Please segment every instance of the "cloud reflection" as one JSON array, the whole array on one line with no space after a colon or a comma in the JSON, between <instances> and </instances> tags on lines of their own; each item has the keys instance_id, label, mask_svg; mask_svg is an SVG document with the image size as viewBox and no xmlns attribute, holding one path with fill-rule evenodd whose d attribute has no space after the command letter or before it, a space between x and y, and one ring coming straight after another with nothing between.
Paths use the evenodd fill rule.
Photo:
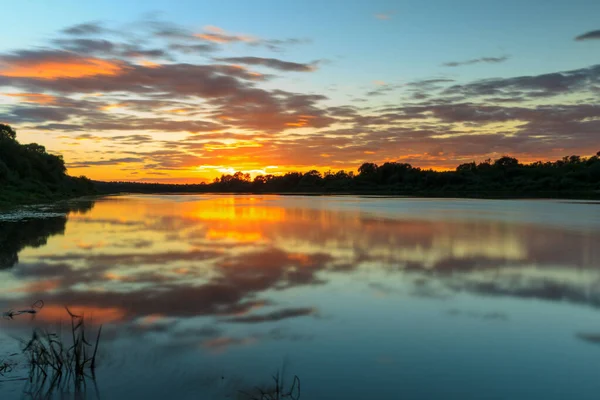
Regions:
<instances>
[{"instance_id":1,"label":"cloud reflection","mask_svg":"<svg viewBox=\"0 0 600 400\"><path fill-rule=\"evenodd\" d=\"M39 317L44 321L57 321L63 318L64 304L93 316L98 322L128 324L130 333L150 332L182 335L207 326L175 328L175 321L200 318L214 318L213 323L261 324L271 322L282 324L300 317L315 315L320 303L286 306L284 292L294 289L320 286L325 294L331 282L342 276L354 277L367 270L375 276L384 272L385 281L369 280L364 284L378 292L441 299L463 292L479 295L563 301L600 308L599 273L600 251L593 243L600 243L600 230L571 229L539 224L504 221L500 219L427 219L408 214L398 218L378 217L352 209L344 211L294 206L283 207L272 198L216 197L194 201L180 200L176 209L170 199L133 197L125 201L100 201L87 215L73 214L69 217L68 230L51 248L43 247L48 232L65 233L66 217L56 222L33 226L27 221L14 224L21 236L5 235L0 241L3 260L10 259L14 267L5 272L5 290L0 296L0 302L7 305L43 298L47 305ZM220 329L197 333L195 340L205 348L218 349L253 343L259 338L239 337ZM404 292L394 282L410 284ZM80 243L99 243L103 246L84 246Z\"/></svg>"}]
</instances>

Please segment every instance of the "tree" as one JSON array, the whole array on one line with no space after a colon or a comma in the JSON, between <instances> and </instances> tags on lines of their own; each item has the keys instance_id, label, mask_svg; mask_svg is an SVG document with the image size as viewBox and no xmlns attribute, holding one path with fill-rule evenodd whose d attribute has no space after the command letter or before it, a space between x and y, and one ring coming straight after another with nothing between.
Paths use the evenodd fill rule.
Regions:
<instances>
[{"instance_id":1,"label":"tree","mask_svg":"<svg viewBox=\"0 0 600 400\"><path fill-rule=\"evenodd\" d=\"M457 172L472 172L476 171L477 167L476 163L474 162L470 162L472 163L464 163L459 165L456 169Z\"/></svg>"},{"instance_id":2,"label":"tree","mask_svg":"<svg viewBox=\"0 0 600 400\"><path fill-rule=\"evenodd\" d=\"M504 156L495 161L494 166L502 168L506 168L515 167L519 165L518 159L506 156Z\"/></svg>"},{"instance_id":3,"label":"tree","mask_svg":"<svg viewBox=\"0 0 600 400\"><path fill-rule=\"evenodd\" d=\"M16 132L13 128L8 125L2 124L0 122L0 140L5 139L14 140L12 141L16 140Z\"/></svg>"},{"instance_id":4,"label":"tree","mask_svg":"<svg viewBox=\"0 0 600 400\"><path fill-rule=\"evenodd\" d=\"M88 194L94 192L93 182L84 179L71 177L66 174L66 167L62 156L48 153L44 146L35 143L21 144L16 140L16 131L8 125L0 124L0 202L10 202L12 197L24 199L41 197L47 199L55 195L60 198L77 194ZM5 190L6 186L11 190ZM1 195L8 192L6 196Z\"/></svg>"},{"instance_id":5,"label":"tree","mask_svg":"<svg viewBox=\"0 0 600 400\"><path fill-rule=\"evenodd\" d=\"M377 171L378 167L377 164L373 163L363 163L358 169L359 175L366 176L370 176L374 175Z\"/></svg>"}]
</instances>

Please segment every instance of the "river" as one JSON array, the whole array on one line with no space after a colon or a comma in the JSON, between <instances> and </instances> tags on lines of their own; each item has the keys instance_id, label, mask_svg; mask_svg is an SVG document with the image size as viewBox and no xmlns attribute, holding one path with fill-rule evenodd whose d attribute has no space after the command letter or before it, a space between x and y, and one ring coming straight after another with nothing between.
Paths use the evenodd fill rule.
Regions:
<instances>
[{"instance_id":1,"label":"river","mask_svg":"<svg viewBox=\"0 0 600 400\"><path fill-rule=\"evenodd\" d=\"M25 309L41 299L45 305L34 314L0 320L0 360L11 360L11 371L0 377L0 398L26 398L27 382L9 380L27 376L26 361L20 357L17 338L30 336L33 329L64 330L69 320L65 308L85 317L91 333L102 325L96 376L83 393L83 398L130 399L190 399L261 398L252 392L256 386L268 386L277 370L286 378L285 387L301 384L301 399L598 399L600 388L600 204L580 201L429 199L338 196L204 195L125 195L73 201L58 206L31 208L0 216L0 306L3 311Z\"/></svg>"}]
</instances>

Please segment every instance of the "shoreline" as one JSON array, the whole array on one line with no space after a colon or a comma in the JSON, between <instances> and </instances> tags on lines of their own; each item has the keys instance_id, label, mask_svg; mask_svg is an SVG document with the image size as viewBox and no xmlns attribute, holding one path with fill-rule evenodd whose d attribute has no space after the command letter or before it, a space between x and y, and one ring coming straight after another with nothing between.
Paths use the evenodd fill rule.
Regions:
<instances>
[{"instance_id":1,"label":"shoreline","mask_svg":"<svg viewBox=\"0 0 600 400\"><path fill-rule=\"evenodd\" d=\"M59 202L94 197L130 195L231 195L265 195L288 196L343 196L396 198L459 199L504 200L600 200L600 192L589 191L573 192L555 192L551 191L537 192L513 193L505 191L460 192L456 191L440 192L406 192L384 191L307 191L281 192L259 191L182 191L125 191L70 195L66 194L60 194L49 197L45 195L20 192L13 196L5 196L6 192L0 194L0 213L10 211L23 206L39 206L55 204Z\"/></svg>"},{"instance_id":2,"label":"shoreline","mask_svg":"<svg viewBox=\"0 0 600 400\"><path fill-rule=\"evenodd\" d=\"M507 192L480 192L476 193L468 192L411 192L365 191L343 191L338 192L330 191L299 191L295 192L247 191L183 191L129 191L98 193L97 196L124 195L197 195L266 195L289 196L350 196L363 197L368 196L394 198L428 198L451 199L470 199L509 200L509 199L520 200L600 200L600 192L554 192L550 191L519 193L518 194Z\"/></svg>"}]
</instances>

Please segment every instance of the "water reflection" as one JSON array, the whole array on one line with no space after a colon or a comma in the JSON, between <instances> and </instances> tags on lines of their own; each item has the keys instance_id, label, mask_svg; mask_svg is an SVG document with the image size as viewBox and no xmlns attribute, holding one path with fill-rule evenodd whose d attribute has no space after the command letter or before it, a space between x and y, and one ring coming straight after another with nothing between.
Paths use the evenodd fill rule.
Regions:
<instances>
[{"instance_id":1,"label":"water reflection","mask_svg":"<svg viewBox=\"0 0 600 400\"><path fill-rule=\"evenodd\" d=\"M420 204L408 206L400 200L381 199L351 200L236 196L210 197L130 196L103 200L68 217L5 223L0 228L1 267L12 269L1 272L0 302L5 308L43 298L46 304L36 323L54 323L64 319L64 305L92 317L97 324L107 324L106 340L117 345L147 338L161 357L191 357L189 350L226 360L231 350L261 353L261 348L308 349L320 337L331 351L352 341L331 338L337 322L352 327L353 335L368 341L386 339L394 319L390 304L411 304L414 310L439 302L435 325L441 329L455 329L456 324L514 322L511 313L519 313L525 301L536 300L552 307L553 302L592 309L600 307L600 244L599 211L590 205L560 203L538 204L564 214L579 215L581 207L587 207L587 220L577 227L525 218L516 221L497 210L490 212L486 202L459 203L481 217L457 218L453 211L430 218L434 205ZM479 308L496 299L521 301L519 308L492 302L488 304L505 310ZM597 342L597 335L572 332L581 343ZM388 369L394 355L385 353L372 357ZM513 202L507 210L529 212L530 204ZM345 365L322 360L323 355L311 354L314 360L336 369ZM415 324L421 317L415 314L407 319ZM179 365L198 362L178 358ZM467 294L479 302L464 302ZM595 328L589 323L578 331Z\"/></svg>"},{"instance_id":2,"label":"water reflection","mask_svg":"<svg viewBox=\"0 0 600 400\"><path fill-rule=\"evenodd\" d=\"M22 218L15 218L0 220L0 269L10 268L19 262L18 253L26 247L40 247L46 245L49 236L64 234L68 213L79 213L84 214L92 209L93 205L93 201L78 201L76 202L67 202L56 205L41 215L28 216L28 212L18 211L13 214L24 214Z\"/></svg>"}]
</instances>

